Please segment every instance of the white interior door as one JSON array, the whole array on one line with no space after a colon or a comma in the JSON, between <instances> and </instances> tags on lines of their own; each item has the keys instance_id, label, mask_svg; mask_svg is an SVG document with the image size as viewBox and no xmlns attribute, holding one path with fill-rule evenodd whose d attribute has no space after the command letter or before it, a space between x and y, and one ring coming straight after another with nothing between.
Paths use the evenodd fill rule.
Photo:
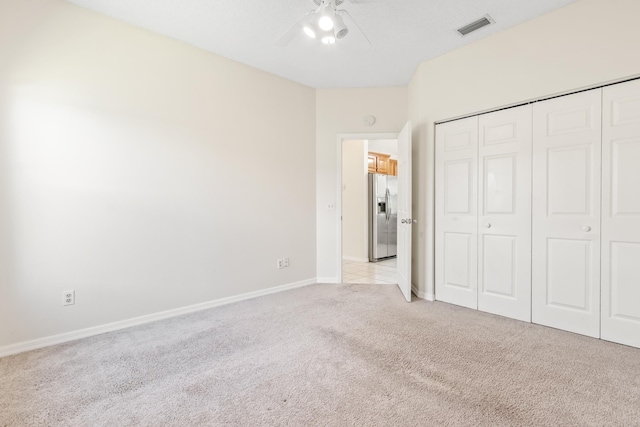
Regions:
<instances>
[{"instance_id":1,"label":"white interior door","mask_svg":"<svg viewBox=\"0 0 640 427\"><path fill-rule=\"evenodd\" d=\"M404 296L407 301L411 302L411 290L412 284L411 280L412 240L412 144L411 132L412 132L411 122L407 122L398 136L398 199L397 244L397 273L398 285Z\"/></svg>"},{"instance_id":2,"label":"white interior door","mask_svg":"<svg viewBox=\"0 0 640 427\"><path fill-rule=\"evenodd\" d=\"M595 337L600 335L600 241L601 135L601 90L597 89L534 104L533 125L533 175L532 320L537 323Z\"/></svg>"},{"instance_id":3,"label":"white interior door","mask_svg":"<svg viewBox=\"0 0 640 427\"><path fill-rule=\"evenodd\" d=\"M603 88L603 121L602 218L602 293L601 338L640 348L640 80Z\"/></svg>"},{"instance_id":4,"label":"white interior door","mask_svg":"<svg viewBox=\"0 0 640 427\"><path fill-rule=\"evenodd\" d=\"M531 322L531 189L532 109L531 105L481 115L479 119L478 170L478 310L526 321Z\"/></svg>"},{"instance_id":5,"label":"white interior door","mask_svg":"<svg viewBox=\"0 0 640 427\"><path fill-rule=\"evenodd\" d=\"M477 309L477 165L478 143L478 116L437 125L436 130L436 190L435 265L436 299L442 301L467 307Z\"/></svg>"}]
</instances>

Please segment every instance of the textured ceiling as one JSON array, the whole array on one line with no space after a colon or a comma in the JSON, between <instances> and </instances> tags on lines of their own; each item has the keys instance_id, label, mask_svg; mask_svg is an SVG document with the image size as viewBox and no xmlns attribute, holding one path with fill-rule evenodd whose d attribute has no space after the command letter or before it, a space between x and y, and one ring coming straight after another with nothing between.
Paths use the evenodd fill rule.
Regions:
<instances>
[{"instance_id":1,"label":"textured ceiling","mask_svg":"<svg viewBox=\"0 0 640 427\"><path fill-rule=\"evenodd\" d=\"M577 0L379 0L359 4L346 0L340 9L346 9L370 39L371 45L345 20L350 29L349 35L334 45L323 45L302 35L293 39L287 47L278 47L274 43L308 11L316 7L312 0L67 0L73 3L129 23L315 88L369 87L407 85L419 63L573 2ZM497 22L463 38L454 30L487 14Z\"/></svg>"}]
</instances>

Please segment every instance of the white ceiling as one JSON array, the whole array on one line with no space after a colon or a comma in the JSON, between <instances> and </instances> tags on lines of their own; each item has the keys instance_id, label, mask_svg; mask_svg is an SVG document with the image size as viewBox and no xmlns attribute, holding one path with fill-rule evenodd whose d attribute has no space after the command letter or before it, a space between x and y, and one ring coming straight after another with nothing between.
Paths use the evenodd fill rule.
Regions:
<instances>
[{"instance_id":1,"label":"white ceiling","mask_svg":"<svg viewBox=\"0 0 640 427\"><path fill-rule=\"evenodd\" d=\"M334 45L326 46L301 35L285 47L276 47L275 42L308 11L315 8L313 0L67 0L73 3L143 28L184 42L237 61L316 88L395 86L408 84L419 63L568 4L577 0L380 0L364 4L355 4L348 0L338 8L347 10L370 39L372 46L345 20L350 29L349 35ZM488 14L497 22L463 38L457 34L456 29Z\"/></svg>"}]
</instances>

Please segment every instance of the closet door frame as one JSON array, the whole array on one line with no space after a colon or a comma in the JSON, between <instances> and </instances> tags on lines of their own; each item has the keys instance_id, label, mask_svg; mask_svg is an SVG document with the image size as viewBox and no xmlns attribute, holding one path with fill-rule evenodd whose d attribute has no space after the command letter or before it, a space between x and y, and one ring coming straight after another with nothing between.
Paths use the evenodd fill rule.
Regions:
<instances>
[{"instance_id":1,"label":"closet door frame","mask_svg":"<svg viewBox=\"0 0 640 427\"><path fill-rule=\"evenodd\" d=\"M640 77L527 103L533 108L532 143L532 202L531 313L533 322L589 336L640 347L640 308L635 304L640 298L640 228L640 200L627 189L616 186L622 176L632 175L631 181L640 182L640 171L636 166L640 160ZM554 178L554 172L548 170L548 161L555 162L555 171L565 166L569 172L582 162L583 167L579 172L585 175L591 190L582 212L562 209L561 196L549 194L557 189L549 178ZM438 128L453 122L436 123L435 163L436 177L435 208L436 225L434 258L436 282L436 299L447 301L442 291L442 262L443 234L438 230L445 214L443 210L441 150L438 141ZM483 211L482 142L481 137L476 152L478 172L476 184L477 217L476 240L478 255L476 293L479 301L483 285L482 241L488 219ZM561 278L570 277L580 269L566 267L580 257L587 283L581 304L571 304L572 296L562 295ZM577 103L553 114L541 119L541 109L558 102L593 97L589 108ZM583 132L582 143L563 142L553 137ZM553 310L568 311L573 317L573 321L554 317ZM466 304L453 303L492 312L480 303L475 307L468 300ZM627 196L626 209L618 207L623 193ZM460 122L494 112L489 112L454 120ZM568 192L565 207L577 200ZM554 237L546 227L560 231ZM547 139L540 148L539 135ZM635 128L630 134L621 130ZM580 256L567 257L572 251Z\"/></svg>"}]
</instances>

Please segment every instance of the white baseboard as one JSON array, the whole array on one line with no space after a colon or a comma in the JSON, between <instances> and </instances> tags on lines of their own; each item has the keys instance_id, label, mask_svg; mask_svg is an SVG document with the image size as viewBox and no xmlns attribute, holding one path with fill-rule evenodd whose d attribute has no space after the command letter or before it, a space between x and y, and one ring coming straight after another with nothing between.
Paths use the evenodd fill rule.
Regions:
<instances>
[{"instance_id":1,"label":"white baseboard","mask_svg":"<svg viewBox=\"0 0 640 427\"><path fill-rule=\"evenodd\" d=\"M416 286L415 284L412 284L412 291L414 295L415 295L419 298L424 299L431 302L435 301L434 295L430 293L420 291Z\"/></svg>"},{"instance_id":2,"label":"white baseboard","mask_svg":"<svg viewBox=\"0 0 640 427\"><path fill-rule=\"evenodd\" d=\"M351 261L363 263L367 263L369 262L369 258L363 258L347 256L343 256L342 259L347 261Z\"/></svg>"},{"instance_id":3,"label":"white baseboard","mask_svg":"<svg viewBox=\"0 0 640 427\"><path fill-rule=\"evenodd\" d=\"M318 277L317 279L317 283L332 284L337 284L341 283L341 280L339 278L335 277Z\"/></svg>"},{"instance_id":4,"label":"white baseboard","mask_svg":"<svg viewBox=\"0 0 640 427\"><path fill-rule=\"evenodd\" d=\"M194 312L250 299L306 286L320 282L314 278L301 281L252 292L192 305L115 322L70 332L9 345L0 347L0 358L45 347L72 341L114 331Z\"/></svg>"},{"instance_id":5,"label":"white baseboard","mask_svg":"<svg viewBox=\"0 0 640 427\"><path fill-rule=\"evenodd\" d=\"M421 296L421 294L415 284L412 284L411 286L411 290L413 294L419 298L423 298L423 296Z\"/></svg>"}]
</instances>

